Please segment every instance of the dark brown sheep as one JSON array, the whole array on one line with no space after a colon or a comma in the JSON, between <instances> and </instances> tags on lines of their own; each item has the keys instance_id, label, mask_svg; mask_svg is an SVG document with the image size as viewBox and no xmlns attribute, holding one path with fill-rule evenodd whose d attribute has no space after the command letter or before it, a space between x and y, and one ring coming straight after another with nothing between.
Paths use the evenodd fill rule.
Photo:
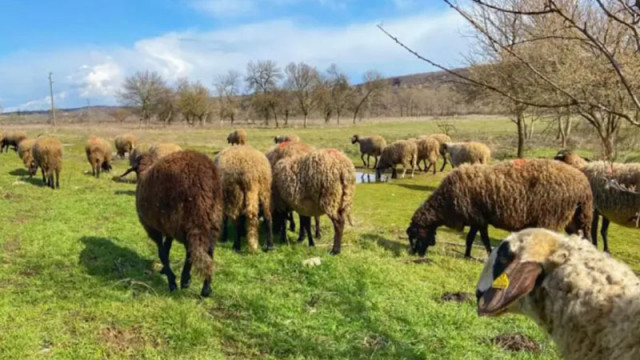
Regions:
<instances>
[{"instance_id":1,"label":"dark brown sheep","mask_svg":"<svg viewBox=\"0 0 640 360\"><path fill-rule=\"evenodd\" d=\"M13 147L14 151L17 151L19 143L23 140L27 138L26 133L21 131L14 131L10 132L7 132L2 138L0 142L0 153L6 149L8 153L9 147Z\"/></svg>"},{"instance_id":2,"label":"dark brown sheep","mask_svg":"<svg viewBox=\"0 0 640 360\"><path fill-rule=\"evenodd\" d=\"M139 219L148 236L157 244L159 256L169 283L169 290L174 291L177 287L174 274L170 268L169 255L173 238L184 244L186 251L186 260L181 276L181 288L187 288L190 284L190 272L193 264L197 273L205 278L201 293L205 297L211 294L211 279L213 271L213 256L216 240L221 229L222 211L222 192L218 172L212 160L204 154L195 151L187 150L170 154L154 163L149 153L142 155L135 170L140 174L136 192L136 206Z\"/></svg>"},{"instance_id":3,"label":"dark brown sheep","mask_svg":"<svg viewBox=\"0 0 640 360\"><path fill-rule=\"evenodd\" d=\"M127 133L128 134L117 135L114 142L116 149L117 154L120 158L124 158L125 154L127 153L131 154L132 151L135 147L137 142L137 138L135 135Z\"/></svg>"},{"instance_id":4,"label":"dark brown sheep","mask_svg":"<svg viewBox=\"0 0 640 360\"><path fill-rule=\"evenodd\" d=\"M585 175L577 169L557 161L541 159L519 160L492 165L463 165L451 172L429 198L415 212L407 231L412 251L424 257L428 246L435 245L436 228L443 225L455 229L461 230L466 226L471 226L466 241L466 249L465 256L469 257L476 233L480 231L482 240L488 252L491 251L488 229L489 225L509 231L517 231L531 227L541 227L553 230L565 230L570 233L581 231L585 237L590 237L593 208L593 197L589 183Z\"/></svg>"},{"instance_id":5,"label":"dark brown sheep","mask_svg":"<svg viewBox=\"0 0 640 360\"><path fill-rule=\"evenodd\" d=\"M99 179L101 169L106 172L108 172L112 169L111 162L112 151L111 146L105 139L93 136L86 142L85 149L86 157L92 168L92 175Z\"/></svg>"},{"instance_id":6,"label":"dark brown sheep","mask_svg":"<svg viewBox=\"0 0 640 360\"><path fill-rule=\"evenodd\" d=\"M41 169L44 184L52 188L52 189L60 187L59 180L59 176L62 166L63 147L60 141L50 136L41 136L36 139L32 149L32 154L35 162L34 166ZM55 176L55 185L54 182L54 174Z\"/></svg>"}]
</instances>

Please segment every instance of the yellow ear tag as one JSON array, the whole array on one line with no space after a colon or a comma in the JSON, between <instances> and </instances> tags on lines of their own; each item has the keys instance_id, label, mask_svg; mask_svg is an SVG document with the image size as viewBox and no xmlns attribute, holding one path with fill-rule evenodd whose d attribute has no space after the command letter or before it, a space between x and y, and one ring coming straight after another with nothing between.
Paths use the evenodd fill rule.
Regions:
<instances>
[{"instance_id":1,"label":"yellow ear tag","mask_svg":"<svg viewBox=\"0 0 640 360\"><path fill-rule=\"evenodd\" d=\"M508 288L509 284L509 279L506 273L502 273L499 277L494 280L492 284L492 288L500 289L504 289Z\"/></svg>"}]
</instances>

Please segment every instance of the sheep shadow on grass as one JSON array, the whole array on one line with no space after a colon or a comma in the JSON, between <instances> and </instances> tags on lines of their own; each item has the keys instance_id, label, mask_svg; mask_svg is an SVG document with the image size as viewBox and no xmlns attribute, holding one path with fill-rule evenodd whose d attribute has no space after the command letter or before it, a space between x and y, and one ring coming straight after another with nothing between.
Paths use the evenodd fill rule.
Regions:
<instances>
[{"instance_id":1,"label":"sheep shadow on grass","mask_svg":"<svg viewBox=\"0 0 640 360\"><path fill-rule=\"evenodd\" d=\"M27 176L29 175L28 171L24 168L18 168L9 172L9 175L16 176Z\"/></svg>"},{"instance_id":2,"label":"sheep shadow on grass","mask_svg":"<svg viewBox=\"0 0 640 360\"><path fill-rule=\"evenodd\" d=\"M160 295L169 295L166 278L161 273L153 270L153 261L149 259L144 258L134 251L125 247L119 246L110 239L101 237L85 236L79 239L85 246L79 256L79 262L86 268L89 275L99 278L106 282L113 283L122 283L123 288L131 289L135 292L150 292Z\"/></svg>"},{"instance_id":3,"label":"sheep shadow on grass","mask_svg":"<svg viewBox=\"0 0 640 360\"><path fill-rule=\"evenodd\" d=\"M434 192L437 188L437 186L426 185L412 184L398 184L398 186L403 187L410 190L423 191Z\"/></svg>"},{"instance_id":4,"label":"sheep shadow on grass","mask_svg":"<svg viewBox=\"0 0 640 360\"><path fill-rule=\"evenodd\" d=\"M135 196L136 192L135 190L117 190L113 193L116 195L126 195Z\"/></svg>"},{"instance_id":5,"label":"sheep shadow on grass","mask_svg":"<svg viewBox=\"0 0 640 360\"><path fill-rule=\"evenodd\" d=\"M400 240L395 240L387 238L379 234L371 233L367 233L360 236L363 241L372 243L375 242L379 246L393 253L394 256L400 256L404 253L408 246L408 242L403 244Z\"/></svg>"}]
</instances>

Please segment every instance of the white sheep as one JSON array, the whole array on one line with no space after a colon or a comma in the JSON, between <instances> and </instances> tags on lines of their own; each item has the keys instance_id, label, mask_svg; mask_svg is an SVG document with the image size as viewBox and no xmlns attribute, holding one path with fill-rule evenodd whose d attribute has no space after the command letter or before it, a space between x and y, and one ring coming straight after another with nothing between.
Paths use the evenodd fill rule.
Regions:
<instances>
[{"instance_id":1,"label":"white sheep","mask_svg":"<svg viewBox=\"0 0 640 360\"><path fill-rule=\"evenodd\" d=\"M478 315L497 316L507 312L523 314L531 318L550 334L565 360L597 360L608 359L625 360L640 359L640 281L628 266L597 250L592 244L576 236L565 236L548 230L533 228L512 234L493 251L487 261L477 286Z\"/></svg>"},{"instance_id":2,"label":"white sheep","mask_svg":"<svg viewBox=\"0 0 640 360\"><path fill-rule=\"evenodd\" d=\"M449 157L452 167L457 167L465 163L472 164L488 164L491 156L491 151L487 145L477 142L463 142L461 143L447 143L443 145L444 151L449 154Z\"/></svg>"}]
</instances>

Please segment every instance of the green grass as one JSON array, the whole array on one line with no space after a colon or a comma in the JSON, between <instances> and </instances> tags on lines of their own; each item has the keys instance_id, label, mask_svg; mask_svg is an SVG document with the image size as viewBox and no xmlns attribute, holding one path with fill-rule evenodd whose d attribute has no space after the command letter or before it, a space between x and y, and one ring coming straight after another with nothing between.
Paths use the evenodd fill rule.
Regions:
<instances>
[{"instance_id":1,"label":"green grass","mask_svg":"<svg viewBox=\"0 0 640 360\"><path fill-rule=\"evenodd\" d=\"M83 152L83 143L90 134L110 137L124 130L101 128L31 129L28 134L52 133L66 144L60 191L43 188L39 176L29 180L16 153L0 154L0 359L54 358L71 359L113 358L248 359L558 359L554 346L533 322L523 317L507 316L497 319L478 318L474 302L444 303L439 298L447 291L473 292L482 262L463 260L463 234L443 229L438 233L438 245L429 252L430 263L415 264L406 251L405 229L414 210L424 201L445 175L424 176L387 183L358 185L353 215L354 227L346 227L343 254L333 257L328 254L332 232L327 219L323 219L324 237L313 250L303 245L279 245L274 252L254 254L233 252L229 243L219 245L215 254L216 271L213 283L213 297L204 300L198 297L201 281L195 278L191 289L168 293L166 278L160 274L156 248L139 225L135 211L134 184L113 181L110 177L126 170L126 160L115 161L113 174L96 179L85 173L90 169ZM356 147L347 142L353 133L380 133L390 140L437 131L431 122L369 124L350 127L282 131L249 129L250 143L265 151L275 135L294 131L311 144L336 147L347 152L360 167ZM223 147L228 129L167 129L134 130L144 141L171 141L212 154ZM510 150L496 139L509 139L513 126L502 119L459 120L456 138L484 140ZM612 255L629 263L636 270L640 268L639 243L633 230L610 227ZM511 353L493 346L489 340L500 333L524 333L541 343L541 354ZM185 255L181 246L174 246L171 256L174 271L179 272ZM530 156L551 156L556 150L551 146L529 151ZM304 268L302 261L313 256L323 258L320 267ZM507 234L492 228L491 235L496 242ZM483 258L483 251L475 249L474 257Z\"/></svg>"}]
</instances>

